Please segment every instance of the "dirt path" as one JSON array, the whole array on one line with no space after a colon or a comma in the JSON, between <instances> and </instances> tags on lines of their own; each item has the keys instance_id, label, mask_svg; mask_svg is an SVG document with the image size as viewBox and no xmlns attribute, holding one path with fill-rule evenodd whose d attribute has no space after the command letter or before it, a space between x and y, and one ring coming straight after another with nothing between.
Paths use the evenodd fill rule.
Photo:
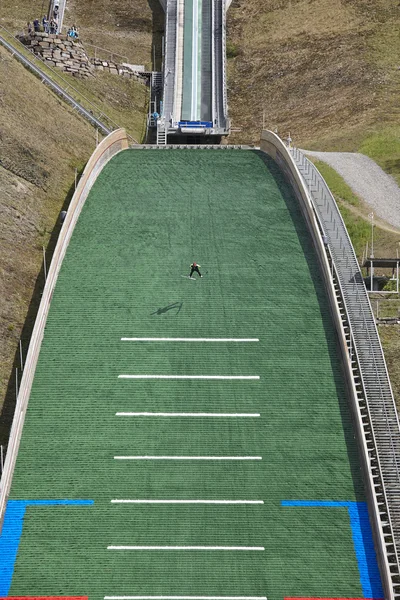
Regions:
<instances>
[{"instance_id":1,"label":"dirt path","mask_svg":"<svg viewBox=\"0 0 400 600\"><path fill-rule=\"evenodd\" d=\"M335 169L356 194L362 198L373 210L376 215L396 228L400 228L400 188L392 177L387 174L370 158L360 153L338 152L324 152L304 151L308 155L314 157L325 162Z\"/></svg>"},{"instance_id":2,"label":"dirt path","mask_svg":"<svg viewBox=\"0 0 400 600\"><path fill-rule=\"evenodd\" d=\"M368 219L367 212L367 206L363 204L363 209L359 208L342 199L341 198L341 203L344 207L355 215L360 217L364 219ZM374 215L374 224L380 228L388 232L396 234L400 234L400 228L396 228L392 226L382 219Z\"/></svg>"}]
</instances>

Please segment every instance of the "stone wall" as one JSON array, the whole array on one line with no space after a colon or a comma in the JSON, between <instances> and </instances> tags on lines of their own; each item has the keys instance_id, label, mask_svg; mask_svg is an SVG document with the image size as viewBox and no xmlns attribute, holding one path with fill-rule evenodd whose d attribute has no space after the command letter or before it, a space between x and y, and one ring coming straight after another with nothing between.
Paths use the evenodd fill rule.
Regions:
<instances>
[{"instance_id":1,"label":"stone wall","mask_svg":"<svg viewBox=\"0 0 400 600\"><path fill-rule=\"evenodd\" d=\"M95 58L89 58L84 47L80 41L61 34L50 34L42 32L19 36L19 40L31 50L36 55L47 62L51 67L56 67L77 77L86 77L94 76L96 70L102 71L136 80L142 83L148 83L148 74L135 72L125 66L119 64L112 61Z\"/></svg>"},{"instance_id":2,"label":"stone wall","mask_svg":"<svg viewBox=\"0 0 400 600\"><path fill-rule=\"evenodd\" d=\"M79 40L75 40L63 34L50 34L42 32L38 32L27 35L21 36L19 40L38 56L47 62L49 66L56 67L77 77L89 77L94 75L94 68L89 59L84 48Z\"/></svg>"}]
</instances>

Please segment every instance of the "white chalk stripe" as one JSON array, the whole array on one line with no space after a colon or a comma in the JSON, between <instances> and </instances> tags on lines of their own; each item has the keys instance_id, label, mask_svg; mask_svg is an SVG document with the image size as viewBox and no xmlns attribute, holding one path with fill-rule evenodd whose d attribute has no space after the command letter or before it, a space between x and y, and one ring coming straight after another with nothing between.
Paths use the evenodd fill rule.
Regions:
<instances>
[{"instance_id":1,"label":"white chalk stripe","mask_svg":"<svg viewBox=\"0 0 400 600\"><path fill-rule=\"evenodd\" d=\"M113 499L110 503L119 504L191 504L234 505L240 505L244 504L255 505L259 504L263 505L265 501L259 500L184 500L162 499Z\"/></svg>"},{"instance_id":2,"label":"white chalk stripe","mask_svg":"<svg viewBox=\"0 0 400 600\"><path fill-rule=\"evenodd\" d=\"M262 460L262 456L114 456L114 459L119 460L213 460L217 461L230 460Z\"/></svg>"},{"instance_id":3,"label":"white chalk stripe","mask_svg":"<svg viewBox=\"0 0 400 600\"><path fill-rule=\"evenodd\" d=\"M157 337L122 337L120 341L128 341L151 342L190 342L194 343L199 342L220 342L224 343L228 342L239 343L246 343L259 342L259 338L179 338Z\"/></svg>"},{"instance_id":4,"label":"white chalk stripe","mask_svg":"<svg viewBox=\"0 0 400 600\"><path fill-rule=\"evenodd\" d=\"M118 378L127 379L175 379L214 380L259 380L261 376L236 376L214 375L130 375L125 374L117 376Z\"/></svg>"},{"instance_id":5,"label":"white chalk stripe","mask_svg":"<svg viewBox=\"0 0 400 600\"><path fill-rule=\"evenodd\" d=\"M165 550L170 551L179 550L219 551L263 551L266 549L264 547L230 546L140 546L127 546L108 546L107 549L110 550Z\"/></svg>"},{"instance_id":6,"label":"white chalk stripe","mask_svg":"<svg viewBox=\"0 0 400 600\"><path fill-rule=\"evenodd\" d=\"M200 412L196 413L176 412L117 412L115 416L144 416L149 417L153 416L158 417L233 417L237 418L252 417L260 417L260 413L210 413Z\"/></svg>"},{"instance_id":7,"label":"white chalk stripe","mask_svg":"<svg viewBox=\"0 0 400 600\"><path fill-rule=\"evenodd\" d=\"M251 596L148 596L141 595L137 596L105 596L103 600L267 600L266 596L253 597Z\"/></svg>"}]
</instances>

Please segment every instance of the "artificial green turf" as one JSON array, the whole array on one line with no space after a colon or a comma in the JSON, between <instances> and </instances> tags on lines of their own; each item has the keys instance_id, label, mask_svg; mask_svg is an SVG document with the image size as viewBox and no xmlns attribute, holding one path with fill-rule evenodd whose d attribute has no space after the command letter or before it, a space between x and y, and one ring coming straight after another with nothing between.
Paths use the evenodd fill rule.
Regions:
<instances>
[{"instance_id":1,"label":"artificial green turf","mask_svg":"<svg viewBox=\"0 0 400 600\"><path fill-rule=\"evenodd\" d=\"M12 499L95 499L94 507L28 507L10 595L84 595L101 600L105 595L170 595L265 596L272 600L288 596L362 597L347 509L281 508L281 500L364 500L359 464L329 307L312 244L297 203L274 163L253 151L128 150L113 158L93 187L73 235L52 300L11 491ZM109 551L107 545L210 545L265 546L265 552ZM114 455L262 455L262 461L225 462L115 461ZM226 499L264 500L265 505L110 505L113 498ZM261 418L236 419L115 417L116 411L209 412L261 412ZM260 381L140 381L117 379L120 374L260 375ZM258 337L259 344L181 344L120 342L125 337ZM203 280L192 281L184 278L193 259L202 264ZM156 312L174 303L182 307Z\"/></svg>"}]
</instances>

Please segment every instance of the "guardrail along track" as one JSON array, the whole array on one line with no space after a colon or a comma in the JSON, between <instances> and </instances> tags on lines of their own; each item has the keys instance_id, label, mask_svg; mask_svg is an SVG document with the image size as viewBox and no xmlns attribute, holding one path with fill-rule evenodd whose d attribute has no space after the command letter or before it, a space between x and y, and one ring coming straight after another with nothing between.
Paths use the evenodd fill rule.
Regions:
<instances>
[{"instance_id":1,"label":"guardrail along track","mask_svg":"<svg viewBox=\"0 0 400 600\"><path fill-rule=\"evenodd\" d=\"M309 189L314 209L329 243L329 248L342 298L348 324L348 344L352 358L353 376L355 380L364 436L368 450L369 470L373 485L381 531L386 551L386 557L392 584L392 598L400 597L400 425L383 352L367 292L355 253L345 226L336 203L323 178L313 164L297 149L291 149L292 156Z\"/></svg>"}]
</instances>

